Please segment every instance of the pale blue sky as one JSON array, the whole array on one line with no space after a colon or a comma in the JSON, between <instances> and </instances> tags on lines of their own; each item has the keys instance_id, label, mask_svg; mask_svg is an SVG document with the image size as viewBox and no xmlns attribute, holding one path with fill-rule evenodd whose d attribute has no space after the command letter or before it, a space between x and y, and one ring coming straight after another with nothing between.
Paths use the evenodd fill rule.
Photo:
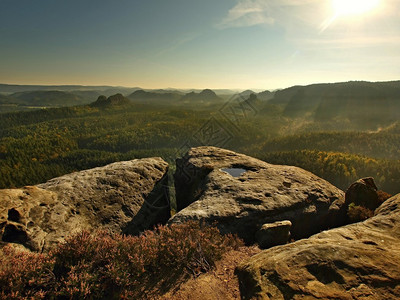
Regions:
<instances>
[{"instance_id":1,"label":"pale blue sky","mask_svg":"<svg viewBox=\"0 0 400 300\"><path fill-rule=\"evenodd\" d=\"M0 0L0 83L33 84L72 84L138 86L145 88L248 88L269 89L280 88L298 84L355 80L379 81L400 79L400 0L380 0L379 6L372 11L360 15L336 16L331 0L106 0Z\"/></svg>"}]
</instances>

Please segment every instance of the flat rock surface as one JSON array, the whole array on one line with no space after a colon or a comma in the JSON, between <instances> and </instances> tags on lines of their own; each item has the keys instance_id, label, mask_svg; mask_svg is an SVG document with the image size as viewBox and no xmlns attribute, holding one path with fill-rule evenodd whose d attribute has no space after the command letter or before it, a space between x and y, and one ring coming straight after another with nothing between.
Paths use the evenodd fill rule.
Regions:
<instances>
[{"instance_id":1,"label":"flat rock surface","mask_svg":"<svg viewBox=\"0 0 400 300\"><path fill-rule=\"evenodd\" d=\"M249 243L254 242L255 233L266 223L287 220L292 221L291 236L296 239L307 237L324 229L336 227L342 225L344 221L344 192L311 173L297 167L273 165L242 154L214 147L199 147L190 149L188 153L181 159L177 159L177 170L175 174L175 186L177 195L177 205L180 211L170 219L169 223L177 223L189 220L203 220L209 223L216 222L221 231L235 233Z\"/></svg>"},{"instance_id":2,"label":"flat rock surface","mask_svg":"<svg viewBox=\"0 0 400 300\"><path fill-rule=\"evenodd\" d=\"M170 216L170 210L167 186L167 178L168 164L160 158L148 158L114 163L106 166L77 172L59 177L37 186L14 189L0 190L0 239L4 242L15 242L37 251L46 250L67 236L81 230L107 229L116 232L136 234L145 229L149 229L157 223L165 223Z\"/></svg>"},{"instance_id":3,"label":"flat rock surface","mask_svg":"<svg viewBox=\"0 0 400 300\"><path fill-rule=\"evenodd\" d=\"M377 209L374 217L363 222L353 224L323 232L306 239L289 244L268 249L253 257L246 263L240 266L237 270L239 278L242 299L400 299L400 195L396 195L385 202Z\"/></svg>"}]
</instances>

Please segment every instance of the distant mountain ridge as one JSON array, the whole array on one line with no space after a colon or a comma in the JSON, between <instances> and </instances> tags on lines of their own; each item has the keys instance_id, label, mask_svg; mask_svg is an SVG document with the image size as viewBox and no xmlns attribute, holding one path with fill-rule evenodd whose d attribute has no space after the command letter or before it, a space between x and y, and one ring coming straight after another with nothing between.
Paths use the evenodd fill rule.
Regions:
<instances>
[{"instance_id":1,"label":"distant mountain ridge","mask_svg":"<svg viewBox=\"0 0 400 300\"><path fill-rule=\"evenodd\" d=\"M193 102L191 101L200 102L214 101L218 101L222 100L221 98L217 96L215 92L209 89L205 89L199 93L193 92L188 93L181 98L180 101L183 102Z\"/></svg>"},{"instance_id":2,"label":"distant mountain ridge","mask_svg":"<svg viewBox=\"0 0 400 300\"><path fill-rule=\"evenodd\" d=\"M21 105L34 106L63 106L80 105L85 103L85 100L81 97L68 92L59 91L53 90L55 91L42 91L20 92L9 95L10 98L14 99L14 103Z\"/></svg>"},{"instance_id":3,"label":"distant mountain ridge","mask_svg":"<svg viewBox=\"0 0 400 300\"><path fill-rule=\"evenodd\" d=\"M170 103L168 102L175 101L181 98L181 94L174 92L165 91L161 90L155 91L150 91L138 90L127 96L127 98L128 98L135 102L139 101L144 103L149 102L156 102L160 101Z\"/></svg>"},{"instance_id":4,"label":"distant mountain ridge","mask_svg":"<svg viewBox=\"0 0 400 300\"><path fill-rule=\"evenodd\" d=\"M178 92L174 92L162 90L148 91L142 90L138 90L126 97L133 101L140 103L156 104L163 105L194 105L203 104L207 105L217 103L223 100L222 98L218 96L215 92L209 89L205 89L198 93L192 91L188 93L184 94Z\"/></svg>"},{"instance_id":5,"label":"distant mountain ridge","mask_svg":"<svg viewBox=\"0 0 400 300\"><path fill-rule=\"evenodd\" d=\"M268 90L266 90L257 94L257 98L263 101L267 101L273 98L275 93Z\"/></svg>"},{"instance_id":6,"label":"distant mountain ridge","mask_svg":"<svg viewBox=\"0 0 400 300\"><path fill-rule=\"evenodd\" d=\"M400 81L380 82L351 81L349 82L315 84L304 86L293 86L285 89L274 91L265 91L257 93L252 90L246 90L237 94L247 100L253 93L262 103L261 111L266 111L272 108L276 111L281 111L283 116L291 118L306 118L318 121L347 120L355 120L359 122L375 122L384 119L391 121L397 120L400 116ZM220 105L229 99L234 94L234 90L215 90L207 89L201 90L155 89L145 90L138 88L132 88L105 86L90 86L68 85L53 86L19 85L0 84L0 112L35 109L43 107L54 107L84 105L92 103L101 95L107 97L117 94L123 95L133 102L148 105L154 105L196 108L216 106ZM216 91L229 93L219 95ZM264 107L267 103L274 106Z\"/></svg>"},{"instance_id":7,"label":"distant mountain ridge","mask_svg":"<svg viewBox=\"0 0 400 300\"><path fill-rule=\"evenodd\" d=\"M141 89L137 87L129 88L125 87L105 86L95 86L73 85L27 85L5 84L0 84L0 93L9 93L7 94L19 92L38 91L53 91L55 90L68 92L79 91L99 91L103 94L109 96L118 93L127 94L139 89Z\"/></svg>"},{"instance_id":8,"label":"distant mountain ridge","mask_svg":"<svg viewBox=\"0 0 400 300\"><path fill-rule=\"evenodd\" d=\"M316 84L305 86L295 86L275 92L274 98L269 101L270 104L280 105L284 108L283 115L290 117L309 117L313 118L317 121L328 121L336 119L346 119L357 120L365 122L374 121L377 119L386 119L389 121L397 120L400 116L400 81L386 82L375 82L354 81L348 82L329 84Z\"/></svg>"},{"instance_id":9,"label":"distant mountain ridge","mask_svg":"<svg viewBox=\"0 0 400 300\"><path fill-rule=\"evenodd\" d=\"M125 95L129 95L138 90L145 90L149 92L158 92L173 93L184 94L192 92L199 93L203 90L199 89L179 89L175 88L155 89L144 89L140 87L107 86L97 86L75 85L29 85L7 84L0 84L0 93L4 93L9 94L18 92L37 91L44 91L55 90L71 92L75 93L78 92L90 91L94 91L99 93L99 95L104 95L109 96L118 93ZM234 94L238 92L237 90L225 89L213 89L214 92L219 95Z\"/></svg>"},{"instance_id":10,"label":"distant mountain ridge","mask_svg":"<svg viewBox=\"0 0 400 300\"><path fill-rule=\"evenodd\" d=\"M246 98L250 96L252 94L257 94L257 93L251 90L246 90L239 93L239 95L243 97L247 97Z\"/></svg>"}]
</instances>

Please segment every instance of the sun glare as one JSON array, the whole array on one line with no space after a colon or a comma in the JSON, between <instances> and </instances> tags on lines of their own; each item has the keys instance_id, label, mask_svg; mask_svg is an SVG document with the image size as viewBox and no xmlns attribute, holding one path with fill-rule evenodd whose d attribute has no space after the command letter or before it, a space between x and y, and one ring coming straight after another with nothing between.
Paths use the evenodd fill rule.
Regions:
<instances>
[{"instance_id":1,"label":"sun glare","mask_svg":"<svg viewBox=\"0 0 400 300\"><path fill-rule=\"evenodd\" d=\"M380 1L381 0L332 0L332 2L333 8L337 17L344 16L354 15L358 15L374 10L379 5Z\"/></svg>"},{"instance_id":2,"label":"sun glare","mask_svg":"<svg viewBox=\"0 0 400 300\"><path fill-rule=\"evenodd\" d=\"M320 26L320 33L324 32L328 28L334 23L337 19L344 18L352 20L356 20L357 17L362 17L363 14L367 14L368 12L372 12L377 10L382 1L380 0L331 0L332 13L331 17L325 20Z\"/></svg>"}]
</instances>

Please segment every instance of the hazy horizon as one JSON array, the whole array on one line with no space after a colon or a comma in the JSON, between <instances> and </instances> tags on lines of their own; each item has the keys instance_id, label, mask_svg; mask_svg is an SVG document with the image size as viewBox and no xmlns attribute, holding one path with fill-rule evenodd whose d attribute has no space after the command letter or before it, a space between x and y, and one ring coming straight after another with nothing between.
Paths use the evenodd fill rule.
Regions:
<instances>
[{"instance_id":1,"label":"hazy horizon","mask_svg":"<svg viewBox=\"0 0 400 300\"><path fill-rule=\"evenodd\" d=\"M218 91L228 90L234 92L240 92L244 91L249 90L259 93L265 91L275 91L282 90L290 88L294 86L305 86L325 84L335 84L349 82L369 82L373 83L388 82L396 82L400 81L400 79L392 79L394 80L376 81L353 80L347 81L321 82L314 82L303 84L296 84L288 86L284 86L275 88L253 88L249 87L237 88L223 88L215 87L217 88L201 87L159 87L149 88L138 86L106 85L108 84L100 85L93 85L71 84L20 84L12 83L0 82L0 85L21 86L34 86L59 87L63 86L67 87L71 86L94 88L106 87L109 88L114 88L139 89L151 91L152 90L163 90L190 91L192 90L199 91L207 89Z\"/></svg>"},{"instance_id":2,"label":"hazy horizon","mask_svg":"<svg viewBox=\"0 0 400 300\"><path fill-rule=\"evenodd\" d=\"M46 0L35 2L26 0L18 1L0 0L0 82L7 84L34 85L83 85L137 87L145 89L239 89L272 90L298 85L352 81L390 81L399 79L400 47L400 2L393 0L296 0L260 0L180 1L176 0L168 1L78 1L74 0L63 3Z\"/></svg>"}]
</instances>

